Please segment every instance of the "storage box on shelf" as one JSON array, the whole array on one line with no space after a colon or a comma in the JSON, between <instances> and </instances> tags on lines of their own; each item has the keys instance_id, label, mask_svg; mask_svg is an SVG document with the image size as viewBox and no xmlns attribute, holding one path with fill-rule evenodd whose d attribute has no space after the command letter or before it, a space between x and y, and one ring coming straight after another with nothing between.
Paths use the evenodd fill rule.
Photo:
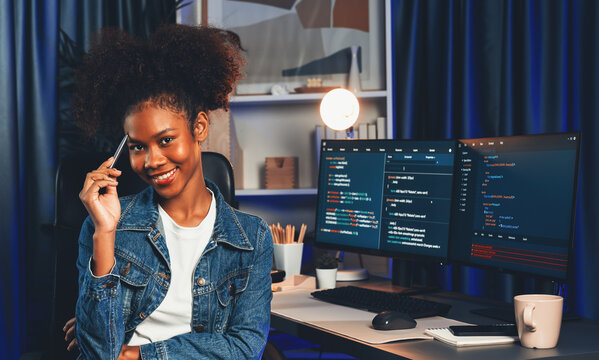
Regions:
<instances>
[{"instance_id":1,"label":"storage box on shelf","mask_svg":"<svg viewBox=\"0 0 599 360\"><path fill-rule=\"evenodd\" d=\"M266 189L291 189L298 187L297 167L298 169L297 157L267 157L265 160L265 185Z\"/></svg>"}]
</instances>

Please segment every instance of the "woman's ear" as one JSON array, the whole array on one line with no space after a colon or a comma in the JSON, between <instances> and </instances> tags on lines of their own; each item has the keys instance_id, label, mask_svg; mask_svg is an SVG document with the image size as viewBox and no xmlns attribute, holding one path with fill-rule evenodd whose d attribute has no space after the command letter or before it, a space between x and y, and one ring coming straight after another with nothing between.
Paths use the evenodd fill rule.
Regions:
<instances>
[{"instance_id":1,"label":"woman's ear","mask_svg":"<svg viewBox=\"0 0 599 360\"><path fill-rule=\"evenodd\" d=\"M199 142L203 141L207 138L209 129L209 122L208 117L206 113L202 111L203 112L199 112L194 122L193 132L195 140Z\"/></svg>"}]
</instances>

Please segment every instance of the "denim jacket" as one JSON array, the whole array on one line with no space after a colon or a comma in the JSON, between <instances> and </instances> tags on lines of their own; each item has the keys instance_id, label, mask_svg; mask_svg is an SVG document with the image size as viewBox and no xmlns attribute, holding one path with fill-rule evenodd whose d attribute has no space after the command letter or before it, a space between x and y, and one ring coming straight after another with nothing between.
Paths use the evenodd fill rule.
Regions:
<instances>
[{"instance_id":1,"label":"denim jacket","mask_svg":"<svg viewBox=\"0 0 599 360\"><path fill-rule=\"evenodd\" d=\"M192 281L193 303L191 333L140 346L141 359L259 359L265 346L270 322L272 243L271 234L265 222L258 218L235 210L226 203L215 185L207 180L208 187L215 195L217 215L213 233L195 269ZM117 227L115 241L115 265L109 274L101 277L94 277L89 269L92 253L94 226L89 216L84 222L79 239L79 254L77 264L79 275L79 295L76 307L76 334L82 359L117 359L123 345L128 343L137 325L157 308L164 298L170 283L170 259L157 209L157 198L153 188L149 187L140 193L121 198L121 215Z\"/></svg>"}]
</instances>

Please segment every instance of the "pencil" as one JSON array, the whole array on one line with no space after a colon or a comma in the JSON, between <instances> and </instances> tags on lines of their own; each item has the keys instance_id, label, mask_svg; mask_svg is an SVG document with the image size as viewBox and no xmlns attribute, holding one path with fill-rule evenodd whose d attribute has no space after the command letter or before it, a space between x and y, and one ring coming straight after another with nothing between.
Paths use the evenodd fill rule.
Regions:
<instances>
[{"instance_id":1,"label":"pencil","mask_svg":"<svg viewBox=\"0 0 599 360\"><path fill-rule=\"evenodd\" d=\"M303 243L303 239L305 235L305 232L307 227L306 225L302 223L300 230L300 232L298 238L298 243Z\"/></svg>"}]
</instances>

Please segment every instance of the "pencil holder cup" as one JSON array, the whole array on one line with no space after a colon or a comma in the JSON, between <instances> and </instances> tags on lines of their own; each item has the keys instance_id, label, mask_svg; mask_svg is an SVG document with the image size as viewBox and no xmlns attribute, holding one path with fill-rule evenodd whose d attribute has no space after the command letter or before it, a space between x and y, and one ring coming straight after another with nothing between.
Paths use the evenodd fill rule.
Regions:
<instances>
[{"instance_id":1,"label":"pencil holder cup","mask_svg":"<svg viewBox=\"0 0 599 360\"><path fill-rule=\"evenodd\" d=\"M300 274L301 263L302 257L303 247L303 243L293 243L291 244L273 244L274 248L273 250L274 258L274 266L276 270L285 270L285 278L289 277L296 274Z\"/></svg>"}]
</instances>

